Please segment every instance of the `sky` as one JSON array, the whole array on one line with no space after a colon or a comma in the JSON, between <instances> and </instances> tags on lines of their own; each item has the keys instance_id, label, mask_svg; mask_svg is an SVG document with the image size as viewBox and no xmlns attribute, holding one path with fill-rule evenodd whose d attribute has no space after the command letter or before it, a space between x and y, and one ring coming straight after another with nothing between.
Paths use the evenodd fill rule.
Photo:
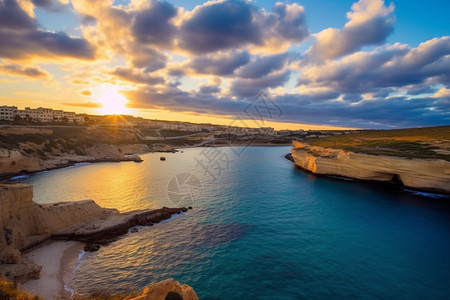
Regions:
<instances>
[{"instance_id":1,"label":"sky","mask_svg":"<svg viewBox=\"0 0 450 300\"><path fill-rule=\"evenodd\" d=\"M253 127L270 126L276 129L397 128L450 125L450 0L421 1L415 0L360 0L248 1L228 0L206 1L104 0L0 0L0 105L14 105L18 107L45 107L92 114L127 114L152 119L173 120Z\"/></svg>"}]
</instances>

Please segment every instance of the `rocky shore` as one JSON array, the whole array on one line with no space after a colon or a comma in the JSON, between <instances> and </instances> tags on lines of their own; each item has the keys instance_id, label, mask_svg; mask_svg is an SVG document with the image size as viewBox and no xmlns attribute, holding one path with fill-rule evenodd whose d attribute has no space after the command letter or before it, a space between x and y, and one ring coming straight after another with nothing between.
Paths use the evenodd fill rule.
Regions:
<instances>
[{"instance_id":1,"label":"rocky shore","mask_svg":"<svg viewBox=\"0 0 450 300\"><path fill-rule=\"evenodd\" d=\"M143 160L135 153L142 153L150 151L147 145L126 145L120 146L100 144L86 148L87 153L82 155L78 154L61 152L54 156L41 157L34 155L27 155L18 150L0 149L0 179L5 179L13 176L22 175L71 166L78 163L87 162L91 163L96 162L120 162L129 161L140 162Z\"/></svg>"},{"instance_id":2,"label":"rocky shore","mask_svg":"<svg viewBox=\"0 0 450 300\"><path fill-rule=\"evenodd\" d=\"M149 226L171 217L172 215L187 211L187 208L168 208L120 213L114 209L104 209L91 200L40 205L32 201L33 193L32 186L23 184L0 184L0 275L11 281L21 283L31 279L39 278L41 267L21 253L51 239L81 241L87 243L85 250L97 250L101 246L117 239L128 232L130 228L138 225Z\"/></svg>"},{"instance_id":3,"label":"rocky shore","mask_svg":"<svg viewBox=\"0 0 450 300\"><path fill-rule=\"evenodd\" d=\"M450 162L439 159L423 159L376 155L371 155L336 149L313 146L294 141L291 152L296 166L315 174L338 176L361 180L388 182L393 182L412 189L450 194Z\"/></svg>"}]
</instances>

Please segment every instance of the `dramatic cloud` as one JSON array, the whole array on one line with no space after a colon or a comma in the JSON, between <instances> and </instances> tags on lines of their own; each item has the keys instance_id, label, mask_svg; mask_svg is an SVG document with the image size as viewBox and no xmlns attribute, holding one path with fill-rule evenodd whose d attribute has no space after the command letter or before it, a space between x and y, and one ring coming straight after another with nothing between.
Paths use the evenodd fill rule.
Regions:
<instances>
[{"instance_id":1,"label":"dramatic cloud","mask_svg":"<svg viewBox=\"0 0 450 300\"><path fill-rule=\"evenodd\" d=\"M297 43L308 37L308 31L303 8L297 4L289 5L278 3L275 7L273 13L268 13L254 6L250 2L234 0L227 1L211 1L195 8L187 17L183 22L180 29L180 39L179 46L191 52L199 54L248 46L255 46L262 47L266 46L274 48L285 42L290 42Z\"/></svg>"},{"instance_id":2,"label":"dramatic cloud","mask_svg":"<svg viewBox=\"0 0 450 300\"><path fill-rule=\"evenodd\" d=\"M395 17L393 16L394 6L392 3L389 7L386 7L383 0L362 0L352 5L352 11L347 14L349 20L345 25L343 29L328 28L316 34L316 40L309 50L307 56L312 59L333 59L348 54L357 50L366 45L382 44L386 38L394 29Z\"/></svg>"},{"instance_id":3,"label":"dramatic cloud","mask_svg":"<svg viewBox=\"0 0 450 300\"><path fill-rule=\"evenodd\" d=\"M243 97L255 97L260 91L268 88L272 88L280 86L284 84L289 78L290 72L288 71L273 73L264 77L259 78L255 79L238 79L233 82L230 91L233 95Z\"/></svg>"},{"instance_id":4,"label":"dramatic cloud","mask_svg":"<svg viewBox=\"0 0 450 300\"><path fill-rule=\"evenodd\" d=\"M316 101L308 95L286 94L271 99L283 111L278 119L270 119L270 121L298 122L299 118L303 123L317 124L317 120L321 120L321 124L336 126L383 128L390 127L411 127L419 125L423 126L433 126L450 123L448 101L445 103L440 100L431 98L424 98L406 99L402 97L392 98L380 98L352 103L341 101ZM246 117L244 110L253 100L236 100L218 95L187 92L174 88L160 92L150 89L143 88L135 91L126 92L127 97L131 100L130 107L135 108L167 109L180 112L187 111L212 114Z\"/></svg>"},{"instance_id":5,"label":"dramatic cloud","mask_svg":"<svg viewBox=\"0 0 450 300\"><path fill-rule=\"evenodd\" d=\"M45 80L49 78L50 74L44 70L41 69L36 67L26 67L16 64L4 64L0 65L0 74L4 74L16 76L23 76L36 79L40 79Z\"/></svg>"},{"instance_id":6,"label":"dramatic cloud","mask_svg":"<svg viewBox=\"0 0 450 300\"><path fill-rule=\"evenodd\" d=\"M394 87L408 89L411 84L415 88L421 84L450 84L449 72L450 68L450 37L438 38L425 42L414 48L401 44L378 48L370 52L359 52L338 61L332 61L325 64L305 67L299 80L299 85L330 87L337 91L348 93L366 93L373 92L378 89Z\"/></svg>"},{"instance_id":7,"label":"dramatic cloud","mask_svg":"<svg viewBox=\"0 0 450 300\"><path fill-rule=\"evenodd\" d=\"M216 55L202 56L197 57L186 65L191 68L196 72L201 74L220 75L224 76L233 74L236 69L246 64L250 61L250 57L249 53L245 52L232 52L228 53L221 53Z\"/></svg>"},{"instance_id":8,"label":"dramatic cloud","mask_svg":"<svg viewBox=\"0 0 450 300\"><path fill-rule=\"evenodd\" d=\"M134 54L131 58L131 63L133 67L138 68L145 68L145 72L151 72L156 71L165 67L168 60L167 56L160 52L150 48L139 47L139 48L135 50Z\"/></svg>"},{"instance_id":9,"label":"dramatic cloud","mask_svg":"<svg viewBox=\"0 0 450 300\"><path fill-rule=\"evenodd\" d=\"M173 43L173 38L176 32L176 28L172 21L173 18L177 15L177 11L175 7L167 2L153 1L152 0L150 8L140 11L136 14L132 28L132 32L139 42L150 45L161 46L161 45L168 46Z\"/></svg>"},{"instance_id":10,"label":"dramatic cloud","mask_svg":"<svg viewBox=\"0 0 450 300\"><path fill-rule=\"evenodd\" d=\"M162 84L165 82L164 78L160 77L151 76L143 72L138 72L131 69L126 68L122 67L118 67L112 72L111 73L116 76L122 80L129 81L134 83L143 84L153 85Z\"/></svg>"},{"instance_id":11,"label":"dramatic cloud","mask_svg":"<svg viewBox=\"0 0 450 300\"><path fill-rule=\"evenodd\" d=\"M239 70L238 75L239 77L248 78L259 78L265 76L273 71L277 71L283 68L289 59L289 55L286 53L275 55L270 56L266 56L258 57L248 64Z\"/></svg>"},{"instance_id":12,"label":"dramatic cloud","mask_svg":"<svg viewBox=\"0 0 450 300\"><path fill-rule=\"evenodd\" d=\"M385 40L394 29L394 4L380 0L360 0L352 5L347 14L348 22L341 28L325 28L312 36L310 48L302 44L309 36L305 10L301 5L278 2L269 10L258 7L260 1L238 0L214 0L201 3L191 10L176 6L166 1L152 0L117 1L113 0L0 0L0 74L45 80L55 77L61 85L63 80L79 88L76 93L85 99L110 87L123 90L133 108L246 117L244 110L261 91L266 91L284 114L274 121L380 128L388 126L399 127L448 124L450 105L450 36L429 39L416 47L398 43L385 44ZM55 24L37 18L46 18L42 8L56 16L71 14L80 23L74 28L70 22L61 24L60 28L70 28L67 33L44 30L41 24ZM98 108L100 104L92 102L63 104L77 107ZM68 32L77 32L79 36L70 36ZM58 69L53 76L47 72ZM75 63L64 58L77 59Z\"/></svg>"},{"instance_id":13,"label":"dramatic cloud","mask_svg":"<svg viewBox=\"0 0 450 300\"><path fill-rule=\"evenodd\" d=\"M69 36L63 32L56 33L42 30L37 27L37 21L29 16L18 4L15 0L5 0L0 2L0 42L0 57L14 59L19 59L39 57L47 57L51 58L68 57L80 59L90 59L94 58L95 50L84 38L74 38Z\"/></svg>"}]
</instances>

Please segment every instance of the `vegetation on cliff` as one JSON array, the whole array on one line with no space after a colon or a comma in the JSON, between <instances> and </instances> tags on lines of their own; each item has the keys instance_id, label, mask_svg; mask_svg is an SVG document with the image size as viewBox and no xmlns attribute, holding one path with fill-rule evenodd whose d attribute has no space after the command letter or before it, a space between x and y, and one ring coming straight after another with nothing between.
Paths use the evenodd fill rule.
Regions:
<instances>
[{"instance_id":1,"label":"vegetation on cliff","mask_svg":"<svg viewBox=\"0 0 450 300\"><path fill-rule=\"evenodd\" d=\"M37 296L33 296L24 291L20 290L17 285L9 281L4 280L0 279L0 299L5 300L9 300L9 299L13 300L17 299L18 300L41 300L41 298Z\"/></svg>"},{"instance_id":2,"label":"vegetation on cliff","mask_svg":"<svg viewBox=\"0 0 450 300\"><path fill-rule=\"evenodd\" d=\"M416 128L409 129L387 130L372 130L358 133L320 138L309 139L305 141L308 145L329 148L340 149L357 153L361 153L375 155L394 156L412 158L421 158L442 159L450 162L450 126L442 126L440 127Z\"/></svg>"}]
</instances>

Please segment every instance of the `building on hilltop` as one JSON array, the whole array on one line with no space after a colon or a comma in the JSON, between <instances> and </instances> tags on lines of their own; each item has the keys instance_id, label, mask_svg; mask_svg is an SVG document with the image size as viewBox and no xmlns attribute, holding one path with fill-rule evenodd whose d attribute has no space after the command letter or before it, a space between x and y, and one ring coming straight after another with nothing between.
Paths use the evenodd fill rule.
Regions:
<instances>
[{"instance_id":1,"label":"building on hilltop","mask_svg":"<svg viewBox=\"0 0 450 300\"><path fill-rule=\"evenodd\" d=\"M73 112L65 112L62 110L54 110L50 108L45 108L41 107L37 108L33 108L27 107L23 110L17 109L17 106L10 106L4 105L0 107L0 120L14 121L17 115L21 119L27 121L31 121L45 123L61 122L66 121L70 123L76 123L80 124L84 123L85 119L85 115L79 115Z\"/></svg>"},{"instance_id":2,"label":"building on hilltop","mask_svg":"<svg viewBox=\"0 0 450 300\"><path fill-rule=\"evenodd\" d=\"M13 106L9 106L3 105L4 106L0 106L0 120L4 120L13 121L15 116L17 113L17 107Z\"/></svg>"}]
</instances>

